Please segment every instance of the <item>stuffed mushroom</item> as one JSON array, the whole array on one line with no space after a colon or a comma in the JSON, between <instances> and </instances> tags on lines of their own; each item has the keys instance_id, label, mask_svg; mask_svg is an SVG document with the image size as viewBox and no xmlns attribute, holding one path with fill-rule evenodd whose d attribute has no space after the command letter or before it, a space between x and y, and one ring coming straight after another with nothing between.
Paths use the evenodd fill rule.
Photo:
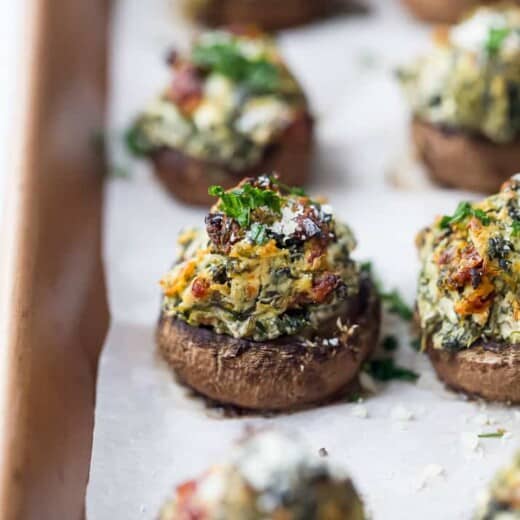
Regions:
<instances>
[{"instance_id":1,"label":"stuffed mushroom","mask_svg":"<svg viewBox=\"0 0 520 520\"><path fill-rule=\"evenodd\" d=\"M440 218L430 227L420 233L417 241L422 265L419 278L417 305L422 337L423 348L427 351L440 378L453 388L491 400L520 403L520 174L505 183L499 193L478 203L461 203L453 215Z\"/></svg>"},{"instance_id":2,"label":"stuffed mushroom","mask_svg":"<svg viewBox=\"0 0 520 520\"><path fill-rule=\"evenodd\" d=\"M245 176L256 176L266 171L277 170L285 181L294 184L304 184L308 176L313 137L313 123L304 93L284 63L273 40L257 30L237 30L233 32L221 30L204 33L197 38L186 57L172 52L169 61L174 72L173 80L168 88L148 105L127 133L127 143L134 153L152 160L157 177L171 193L186 203L209 204L208 187L214 184L231 187Z\"/></svg>"},{"instance_id":3,"label":"stuffed mushroom","mask_svg":"<svg viewBox=\"0 0 520 520\"><path fill-rule=\"evenodd\" d=\"M481 7L460 24L450 29L437 31L435 44L431 52L412 65L399 71L399 77L413 111L412 133L417 153L432 179L444 185L489 193L496 192L504 181L519 170L520 164L520 7L500 5L496 7Z\"/></svg>"},{"instance_id":4,"label":"stuffed mushroom","mask_svg":"<svg viewBox=\"0 0 520 520\"><path fill-rule=\"evenodd\" d=\"M499 472L491 484L489 491L482 498L482 502L475 517L476 520L518 520L520 517L520 453L514 459L513 463Z\"/></svg>"},{"instance_id":5,"label":"stuffed mushroom","mask_svg":"<svg viewBox=\"0 0 520 520\"><path fill-rule=\"evenodd\" d=\"M180 238L181 251L179 261L161 281L164 295L157 336L159 348L180 379L200 393L214 400L248 409L267 410L288 410L322 402L342 393L355 378L363 362L375 346L379 334L380 302L370 278L350 256L356 242L349 228L336 220L330 206L313 200L297 189L283 185L276 176L244 179L236 188L227 191L215 186L209 191L220 198L206 218L206 230L187 230Z\"/></svg>"},{"instance_id":6,"label":"stuffed mushroom","mask_svg":"<svg viewBox=\"0 0 520 520\"><path fill-rule=\"evenodd\" d=\"M455 23L459 21L466 12L483 4L489 4L498 3L498 0L490 0L486 1L480 0L401 0L405 4L415 16L427 22L442 23Z\"/></svg>"},{"instance_id":7,"label":"stuffed mushroom","mask_svg":"<svg viewBox=\"0 0 520 520\"><path fill-rule=\"evenodd\" d=\"M276 30L304 24L332 14L340 7L340 2L336 0L285 0L281 2L277 0L184 0L183 4L186 12L189 17L206 25L215 26L254 24L266 30Z\"/></svg>"},{"instance_id":8,"label":"stuffed mushroom","mask_svg":"<svg viewBox=\"0 0 520 520\"><path fill-rule=\"evenodd\" d=\"M272 519L301 520L305 519L328 520L364 520L365 516L362 503L350 479L341 471L332 468L316 455L311 454L301 442L296 439L269 430L257 434L242 442L236 449L227 463L214 466L200 477L182 484L176 488L173 499L165 505L160 515L160 520L182 520L186 519L209 520L231 519L238 520L267 520Z\"/></svg>"}]
</instances>

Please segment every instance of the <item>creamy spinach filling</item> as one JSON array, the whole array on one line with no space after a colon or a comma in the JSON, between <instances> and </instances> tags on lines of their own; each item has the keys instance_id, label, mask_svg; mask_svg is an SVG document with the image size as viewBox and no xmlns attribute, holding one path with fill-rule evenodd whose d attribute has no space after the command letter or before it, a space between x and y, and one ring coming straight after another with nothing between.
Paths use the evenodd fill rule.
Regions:
<instances>
[{"instance_id":1,"label":"creamy spinach filling","mask_svg":"<svg viewBox=\"0 0 520 520\"><path fill-rule=\"evenodd\" d=\"M206 218L206 231L188 230L180 239L181 252L178 263L162 280L164 295L163 308L166 315L178 317L190 325L209 327L218 333L261 341L296 334L314 334L325 321L345 312L346 303L359 293L360 268L350 257L355 241L349 227L335 221L330 207L316 202L303 195L296 195L277 185L270 178L264 177L254 181L248 181L230 192L222 192L220 201Z\"/></svg>"},{"instance_id":2,"label":"creamy spinach filling","mask_svg":"<svg viewBox=\"0 0 520 520\"><path fill-rule=\"evenodd\" d=\"M517 176L504 186L500 193L475 204L462 203L453 216L438 219L434 225L420 233L418 239L421 268L419 279L417 304L425 340L430 339L434 347L456 351L479 343L520 344L520 178Z\"/></svg>"},{"instance_id":3,"label":"creamy spinach filling","mask_svg":"<svg viewBox=\"0 0 520 520\"><path fill-rule=\"evenodd\" d=\"M480 7L467 19L447 33L439 34L432 50L409 67L402 68L398 74L415 116L422 120L441 127L483 136L497 143L509 143L520 136L520 8L512 6L503 7Z\"/></svg>"},{"instance_id":4,"label":"creamy spinach filling","mask_svg":"<svg viewBox=\"0 0 520 520\"><path fill-rule=\"evenodd\" d=\"M253 165L261 159L266 149L292 122L306 115L306 103L303 93L283 62L273 41L262 34L238 35L223 31L214 31L203 34L195 43L188 56L173 59L174 79L171 86L157 98L153 100L139 117L127 134L127 142L131 150L138 155L147 155L164 148L178 150L193 158L225 166L230 169L238 171Z\"/></svg>"}]
</instances>

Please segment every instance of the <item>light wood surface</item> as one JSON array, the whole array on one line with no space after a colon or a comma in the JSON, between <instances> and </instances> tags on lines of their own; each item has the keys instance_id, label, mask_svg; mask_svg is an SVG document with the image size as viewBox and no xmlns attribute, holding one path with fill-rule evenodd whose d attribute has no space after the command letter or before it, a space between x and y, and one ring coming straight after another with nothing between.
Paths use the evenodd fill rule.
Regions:
<instances>
[{"instance_id":1,"label":"light wood surface","mask_svg":"<svg viewBox=\"0 0 520 520\"><path fill-rule=\"evenodd\" d=\"M84 499L90 460L97 361L108 323L108 317L100 251L101 207L104 165L100 151L92 142L92 136L102 128L104 117L106 32L107 8L104 0L65 2L49 0L31 0L25 25L26 55L21 55L24 81L17 101L22 105L22 126L12 151L14 168L6 197L8 208L2 235L1 339L3 364L7 376L3 382L3 403L0 488L0 518L12 520L80 519L84 517Z\"/></svg>"}]
</instances>

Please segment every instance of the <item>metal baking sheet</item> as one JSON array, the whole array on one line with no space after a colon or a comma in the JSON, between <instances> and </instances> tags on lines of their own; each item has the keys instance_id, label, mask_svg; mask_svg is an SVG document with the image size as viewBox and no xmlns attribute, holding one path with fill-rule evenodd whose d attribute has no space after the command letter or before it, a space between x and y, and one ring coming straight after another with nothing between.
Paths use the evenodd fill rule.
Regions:
<instances>
[{"instance_id":1,"label":"metal baking sheet","mask_svg":"<svg viewBox=\"0 0 520 520\"><path fill-rule=\"evenodd\" d=\"M185 226L201 224L205 212L178 204L162 191L147 165L129 162L116 142L112 149L114 162L130 170L130 177L111 181L105 203L105 256L113 324L101 359L92 464L87 504L88 519L153 519L162 503L181 480L199 474L208 464L221 459L247 424L271 425L299 432L316 451L325 446L331 459L349 470L374 519L469 519L479 493L500 464L505 463L517 447L518 413L511 409L471 402L442 389L424 357L411 349L408 330L390 317L385 318L385 331L397 332L401 344L397 361L421 374L418 384L396 382L380 387L377 393L360 404L341 403L289 415L261 417L224 418L187 394L176 382L155 351L154 330L159 309L160 292L158 281L174 259L177 232ZM318 121L318 150L310 192L328 196L338 215L352 226L358 239L357 259L370 259L387 288L397 287L412 304L417 272L414 234L440 213L452 212L459 200L469 195L432 188L411 158L408 149L408 113L392 71L426 46L430 29L412 20L394 0L371 0L369 14L344 17L281 33L278 38L288 61L307 90ZM193 29L178 17L176 6L165 0L121 0L115 4L112 32L112 70L110 127L116 136L150 97L169 80L163 57L171 45L185 46ZM501 428L511 432L503 439L477 439L477 434Z\"/></svg>"}]
</instances>

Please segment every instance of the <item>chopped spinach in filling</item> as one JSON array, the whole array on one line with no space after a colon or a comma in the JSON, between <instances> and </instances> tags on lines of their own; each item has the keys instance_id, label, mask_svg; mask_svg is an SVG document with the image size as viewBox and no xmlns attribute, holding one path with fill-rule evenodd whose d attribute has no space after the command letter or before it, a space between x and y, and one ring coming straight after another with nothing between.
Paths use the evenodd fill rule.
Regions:
<instances>
[{"instance_id":1,"label":"chopped spinach in filling","mask_svg":"<svg viewBox=\"0 0 520 520\"><path fill-rule=\"evenodd\" d=\"M174 54L170 62L174 72L174 77L170 87L147 107L127 133L127 143L131 151L139 155L148 155L159 149L167 148L179 150L193 158L215 163L237 171L253 165L261 159L266 148L293 122L305 117L307 109L303 93L283 62L273 41L265 35L256 32L236 34L224 31L213 31L202 34L195 42L189 54L185 56Z\"/></svg>"},{"instance_id":2,"label":"chopped spinach in filling","mask_svg":"<svg viewBox=\"0 0 520 520\"><path fill-rule=\"evenodd\" d=\"M453 215L438 219L436 223L419 234L418 243L420 258L422 266L419 278L418 297L418 307L424 338L431 338L434 347L456 351L480 342L504 344L520 344L520 234L518 230L520 222L520 176L514 176L499 193L478 203L461 203Z\"/></svg>"},{"instance_id":3,"label":"chopped spinach in filling","mask_svg":"<svg viewBox=\"0 0 520 520\"><path fill-rule=\"evenodd\" d=\"M178 317L191 325L211 327L216 332L260 341L319 329L321 323L344 311L347 300L358 294L360 281L360 268L349 256L356 243L348 227L335 221L330 206L313 201L299 191L283 186L276 178L263 176L256 179L247 179L234 189L225 192L217 186L209 190L220 198L207 217L205 231L189 230L180 237L181 252L179 261L161 282L164 293L163 310L168 315Z\"/></svg>"},{"instance_id":4,"label":"chopped spinach in filling","mask_svg":"<svg viewBox=\"0 0 520 520\"><path fill-rule=\"evenodd\" d=\"M412 65L399 71L399 77L416 117L438 126L484 136L497 144L511 142L520 136L520 8L514 6L480 7L467 19L447 32L439 32L432 50Z\"/></svg>"}]
</instances>

